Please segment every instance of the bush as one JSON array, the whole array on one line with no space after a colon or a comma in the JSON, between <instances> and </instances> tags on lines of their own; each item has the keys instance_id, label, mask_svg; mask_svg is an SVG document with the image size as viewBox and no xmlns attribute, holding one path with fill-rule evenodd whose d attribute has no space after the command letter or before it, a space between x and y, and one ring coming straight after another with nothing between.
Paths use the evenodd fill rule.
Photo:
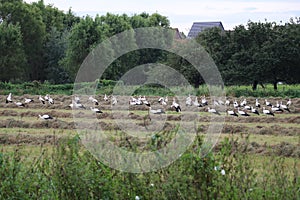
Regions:
<instances>
[{"instance_id":1,"label":"bush","mask_svg":"<svg viewBox=\"0 0 300 200\"><path fill-rule=\"evenodd\" d=\"M79 136L62 139L52 148L41 148L41 154L33 159L23 151L21 146L16 147L12 153L0 152L0 199L134 199L136 195L143 199L263 199L299 199L300 178L296 163L291 168L293 173L288 173L285 167L284 158L278 157L270 158L271 162L265 162L263 171L258 173L253 167L257 165L249 155L244 153L247 145L240 146L236 140L226 138L222 143L219 152L210 152L205 158L198 155L202 141L200 136L187 152L171 165L158 171L141 174L136 174L117 171L106 166L97 160L81 146Z\"/></svg>"}]
</instances>

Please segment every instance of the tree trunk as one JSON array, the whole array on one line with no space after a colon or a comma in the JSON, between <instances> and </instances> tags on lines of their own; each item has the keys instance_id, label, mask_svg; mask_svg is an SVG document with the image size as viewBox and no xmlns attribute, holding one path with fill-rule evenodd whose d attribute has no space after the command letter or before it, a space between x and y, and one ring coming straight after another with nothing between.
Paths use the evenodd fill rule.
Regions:
<instances>
[{"instance_id":1,"label":"tree trunk","mask_svg":"<svg viewBox=\"0 0 300 200\"><path fill-rule=\"evenodd\" d=\"M258 81L255 80L253 83L252 87L253 91L257 90Z\"/></svg>"},{"instance_id":2,"label":"tree trunk","mask_svg":"<svg viewBox=\"0 0 300 200\"><path fill-rule=\"evenodd\" d=\"M278 91L277 90L278 88L277 87L277 81L275 81L273 82L274 90Z\"/></svg>"}]
</instances>

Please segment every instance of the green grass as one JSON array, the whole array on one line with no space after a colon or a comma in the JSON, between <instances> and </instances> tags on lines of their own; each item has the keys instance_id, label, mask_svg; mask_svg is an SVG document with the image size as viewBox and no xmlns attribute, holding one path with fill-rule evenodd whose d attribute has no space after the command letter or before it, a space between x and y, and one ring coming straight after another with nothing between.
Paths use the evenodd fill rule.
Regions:
<instances>
[{"instance_id":1,"label":"green grass","mask_svg":"<svg viewBox=\"0 0 300 200\"><path fill-rule=\"evenodd\" d=\"M199 157L199 148L202 143L201 137L197 139L193 146L186 151L179 159L167 167L154 172L136 174L117 171L106 166L97 160L81 146L79 138L76 136L62 140L56 145L49 147L15 146L5 151L0 151L0 199L134 199L136 195L143 199L263 199L299 199L300 180L299 175L299 160L295 159L249 155L242 152L243 147L239 145L230 139L225 139L219 151L215 153L210 153L204 157ZM225 169L225 175L220 174L221 169Z\"/></svg>"},{"instance_id":2,"label":"green grass","mask_svg":"<svg viewBox=\"0 0 300 200\"><path fill-rule=\"evenodd\" d=\"M117 82L113 81L102 80L97 86L97 81L89 83L85 83L77 84L75 88L77 92L88 92L92 94L94 89L96 88L96 94L110 94L114 93L130 95L162 96L172 96L180 94L181 95L186 95L190 94L197 95L210 95L208 85L202 85L197 89L190 88L184 87L174 87L168 88L160 87L152 85L136 86L126 86L126 92L123 87L115 87ZM6 83L0 82L0 94L6 95L11 91L14 95L33 94L43 94L41 95L50 94L54 94L71 95L73 92L74 84L60 84L54 85L47 82L43 84L38 82L29 82L21 84L16 84ZM276 92L273 88L273 85L269 84L266 84L264 89L259 86L256 91L253 91L251 85L237 86L226 86L225 91L227 96L241 97L242 96L265 97L279 97L300 98L300 84L290 85L278 85L278 89ZM212 91L220 91L220 88L215 87L211 87Z\"/></svg>"}]
</instances>

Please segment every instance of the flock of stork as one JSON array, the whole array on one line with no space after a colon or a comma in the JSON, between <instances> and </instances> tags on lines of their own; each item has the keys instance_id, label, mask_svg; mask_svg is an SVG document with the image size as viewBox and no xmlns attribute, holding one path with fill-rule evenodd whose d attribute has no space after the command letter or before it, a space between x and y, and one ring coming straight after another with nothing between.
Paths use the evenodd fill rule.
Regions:
<instances>
[{"instance_id":1,"label":"flock of stork","mask_svg":"<svg viewBox=\"0 0 300 200\"><path fill-rule=\"evenodd\" d=\"M256 99L255 105L249 105L246 99L243 99L240 103L236 100L231 101L225 98L225 102L221 100L213 100L212 105L214 108L209 107L209 104L205 96L202 96L199 102L197 95L193 100L191 95L188 95L185 102L185 106L190 107L192 106L197 107L206 107L207 112L212 113L218 115L222 115L218 109L220 107L220 111L222 106L227 106L226 114L229 115L238 117L239 116L250 116L250 114L260 115L260 113L267 115L275 116L274 112L275 113L290 112L289 106L292 104L291 99L288 100L286 104L277 101L274 105L266 99L261 106L260 102ZM152 109L150 103L145 96L135 97L131 96L129 101L129 105L133 106L146 105L149 109L149 113L156 114L164 114L165 112L163 108L157 109ZM19 107L25 107L28 103L34 102L34 99L24 98L24 102L17 102L12 100L12 94L10 93L6 99L6 103L13 103ZM74 98L69 106L70 108L75 109L87 109L81 102L79 96L74 96ZM91 96L87 99L95 106L90 108L90 110L95 113L103 113L100 109L95 107L99 105L98 100ZM42 98L41 94L38 99L42 104L54 104L54 100L48 94ZM118 103L117 97L113 95L109 97L105 94L103 98L104 101L111 101L112 107ZM182 111L180 104L177 102L174 96L170 108L174 109L177 113ZM168 106L168 97L159 97L158 102L161 105L165 108ZM43 115L39 115L39 118L46 120L53 119L50 115L45 114ZM262 107L262 110L258 110Z\"/></svg>"}]
</instances>

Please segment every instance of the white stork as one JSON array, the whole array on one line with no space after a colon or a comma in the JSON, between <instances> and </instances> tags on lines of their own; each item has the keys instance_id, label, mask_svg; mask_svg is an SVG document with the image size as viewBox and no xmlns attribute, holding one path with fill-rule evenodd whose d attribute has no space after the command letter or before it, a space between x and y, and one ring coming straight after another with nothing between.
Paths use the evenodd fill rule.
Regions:
<instances>
[{"instance_id":1,"label":"white stork","mask_svg":"<svg viewBox=\"0 0 300 200\"><path fill-rule=\"evenodd\" d=\"M72 100L72 102L69 106L69 107L77 109L86 109L84 105L80 103L75 103L77 102Z\"/></svg>"},{"instance_id":2,"label":"white stork","mask_svg":"<svg viewBox=\"0 0 300 200\"><path fill-rule=\"evenodd\" d=\"M165 113L164 110L160 109L157 109L155 110L150 107L149 108L149 112L155 114L164 114Z\"/></svg>"},{"instance_id":3,"label":"white stork","mask_svg":"<svg viewBox=\"0 0 300 200\"><path fill-rule=\"evenodd\" d=\"M103 101L108 101L108 98L106 94L105 94L103 99L105 100Z\"/></svg>"},{"instance_id":4,"label":"white stork","mask_svg":"<svg viewBox=\"0 0 300 200\"><path fill-rule=\"evenodd\" d=\"M218 105L225 105L225 104L220 98L217 102L220 104Z\"/></svg>"},{"instance_id":5,"label":"white stork","mask_svg":"<svg viewBox=\"0 0 300 200\"><path fill-rule=\"evenodd\" d=\"M217 110L213 108L207 107L208 112L211 113L215 114L220 115L220 114Z\"/></svg>"},{"instance_id":6,"label":"white stork","mask_svg":"<svg viewBox=\"0 0 300 200\"><path fill-rule=\"evenodd\" d=\"M265 101L265 105L271 107L272 105L266 98Z\"/></svg>"},{"instance_id":7,"label":"white stork","mask_svg":"<svg viewBox=\"0 0 300 200\"><path fill-rule=\"evenodd\" d=\"M292 104L291 99L289 99L286 104L287 108L288 107Z\"/></svg>"},{"instance_id":8,"label":"white stork","mask_svg":"<svg viewBox=\"0 0 300 200\"><path fill-rule=\"evenodd\" d=\"M252 107L251 106L251 112L254 114L260 115L259 114L258 110Z\"/></svg>"},{"instance_id":9,"label":"white stork","mask_svg":"<svg viewBox=\"0 0 300 200\"><path fill-rule=\"evenodd\" d=\"M162 105L166 106L167 104L167 100L168 102L167 96L166 98L160 97L158 100L158 102Z\"/></svg>"},{"instance_id":10,"label":"white stork","mask_svg":"<svg viewBox=\"0 0 300 200\"><path fill-rule=\"evenodd\" d=\"M259 108L260 108L260 102L259 104L258 99L256 99L255 106Z\"/></svg>"},{"instance_id":11,"label":"white stork","mask_svg":"<svg viewBox=\"0 0 300 200\"><path fill-rule=\"evenodd\" d=\"M208 103L205 97L205 95L201 98L201 102L203 106L208 105Z\"/></svg>"},{"instance_id":12,"label":"white stork","mask_svg":"<svg viewBox=\"0 0 300 200\"><path fill-rule=\"evenodd\" d=\"M238 117L238 114L233 110L227 110L227 114L229 115Z\"/></svg>"},{"instance_id":13,"label":"white stork","mask_svg":"<svg viewBox=\"0 0 300 200\"><path fill-rule=\"evenodd\" d=\"M29 98L24 98L24 102L26 103L30 103L35 101L34 100Z\"/></svg>"},{"instance_id":14,"label":"white stork","mask_svg":"<svg viewBox=\"0 0 300 200\"><path fill-rule=\"evenodd\" d=\"M244 107L245 106L247 105L247 100L245 98L240 104L240 106Z\"/></svg>"},{"instance_id":15,"label":"white stork","mask_svg":"<svg viewBox=\"0 0 300 200\"><path fill-rule=\"evenodd\" d=\"M142 98L141 94L139 98L141 101L146 101L146 99L145 94Z\"/></svg>"},{"instance_id":16,"label":"white stork","mask_svg":"<svg viewBox=\"0 0 300 200\"><path fill-rule=\"evenodd\" d=\"M9 93L9 94L6 99L6 103L12 103L13 102L12 99L12 93Z\"/></svg>"},{"instance_id":17,"label":"white stork","mask_svg":"<svg viewBox=\"0 0 300 200\"><path fill-rule=\"evenodd\" d=\"M241 110L240 111L238 107L238 113L243 116L251 116L246 112Z\"/></svg>"},{"instance_id":18,"label":"white stork","mask_svg":"<svg viewBox=\"0 0 300 200\"><path fill-rule=\"evenodd\" d=\"M274 112L283 112L283 108L282 110L281 108L276 106L276 107L272 105L271 110Z\"/></svg>"},{"instance_id":19,"label":"white stork","mask_svg":"<svg viewBox=\"0 0 300 200\"><path fill-rule=\"evenodd\" d=\"M227 106L231 105L230 104L230 99L229 101L226 97L225 104Z\"/></svg>"},{"instance_id":20,"label":"white stork","mask_svg":"<svg viewBox=\"0 0 300 200\"><path fill-rule=\"evenodd\" d=\"M49 95L47 93L44 98L46 102L47 101L49 100Z\"/></svg>"},{"instance_id":21,"label":"white stork","mask_svg":"<svg viewBox=\"0 0 300 200\"><path fill-rule=\"evenodd\" d=\"M48 103L50 104L54 104L54 102L53 97L52 99L49 95L48 97Z\"/></svg>"},{"instance_id":22,"label":"white stork","mask_svg":"<svg viewBox=\"0 0 300 200\"><path fill-rule=\"evenodd\" d=\"M91 100L95 105L99 105L98 100L91 96L89 98L90 102Z\"/></svg>"},{"instance_id":23,"label":"white stork","mask_svg":"<svg viewBox=\"0 0 300 200\"><path fill-rule=\"evenodd\" d=\"M91 111L93 111L95 113L103 113L100 109L96 108L90 107Z\"/></svg>"},{"instance_id":24,"label":"white stork","mask_svg":"<svg viewBox=\"0 0 300 200\"><path fill-rule=\"evenodd\" d=\"M247 105L246 106L245 104L244 109L249 110L251 110L251 106Z\"/></svg>"},{"instance_id":25,"label":"white stork","mask_svg":"<svg viewBox=\"0 0 300 200\"><path fill-rule=\"evenodd\" d=\"M146 99L142 101L143 103L144 104L149 107L150 107L150 104Z\"/></svg>"},{"instance_id":26,"label":"white stork","mask_svg":"<svg viewBox=\"0 0 300 200\"><path fill-rule=\"evenodd\" d=\"M13 103L19 107L26 107L24 106L26 105L21 102L15 102Z\"/></svg>"},{"instance_id":27,"label":"white stork","mask_svg":"<svg viewBox=\"0 0 300 200\"><path fill-rule=\"evenodd\" d=\"M176 111L177 112L181 112L181 108L179 104L177 103L176 102L175 98L173 98L173 101L171 107L172 109L174 107Z\"/></svg>"},{"instance_id":28,"label":"white stork","mask_svg":"<svg viewBox=\"0 0 300 200\"><path fill-rule=\"evenodd\" d=\"M114 96L112 96L111 99L111 103L112 105L116 105L117 103L117 98Z\"/></svg>"},{"instance_id":29,"label":"white stork","mask_svg":"<svg viewBox=\"0 0 300 200\"><path fill-rule=\"evenodd\" d=\"M45 102L44 98L40 95L39 96L39 101L43 104L45 104Z\"/></svg>"},{"instance_id":30,"label":"white stork","mask_svg":"<svg viewBox=\"0 0 300 200\"><path fill-rule=\"evenodd\" d=\"M39 118L45 120L50 120L54 118L52 117L51 116L46 114L42 115L39 114Z\"/></svg>"},{"instance_id":31,"label":"white stork","mask_svg":"<svg viewBox=\"0 0 300 200\"><path fill-rule=\"evenodd\" d=\"M278 101L276 101L276 107L279 108L280 108L280 103L279 105ZM272 107L273 107L273 106L272 105Z\"/></svg>"},{"instance_id":32,"label":"white stork","mask_svg":"<svg viewBox=\"0 0 300 200\"><path fill-rule=\"evenodd\" d=\"M274 116L274 113L269 110L265 109L265 107L263 107L263 114L270 115Z\"/></svg>"},{"instance_id":33,"label":"white stork","mask_svg":"<svg viewBox=\"0 0 300 200\"><path fill-rule=\"evenodd\" d=\"M240 106L237 101L238 100L234 100L233 104L234 108L238 108Z\"/></svg>"},{"instance_id":34,"label":"white stork","mask_svg":"<svg viewBox=\"0 0 300 200\"><path fill-rule=\"evenodd\" d=\"M189 95L186 99L186 106L192 106L192 100L190 94Z\"/></svg>"},{"instance_id":35,"label":"white stork","mask_svg":"<svg viewBox=\"0 0 300 200\"><path fill-rule=\"evenodd\" d=\"M198 99L196 95L194 102L193 100L193 105L197 107L202 107L202 106L198 101Z\"/></svg>"},{"instance_id":36,"label":"white stork","mask_svg":"<svg viewBox=\"0 0 300 200\"><path fill-rule=\"evenodd\" d=\"M215 106L219 106L220 105L219 102L214 99L213 103Z\"/></svg>"},{"instance_id":37,"label":"white stork","mask_svg":"<svg viewBox=\"0 0 300 200\"><path fill-rule=\"evenodd\" d=\"M290 112L290 111L287 105L283 105L281 100L280 107L281 109L282 107L282 109L287 111Z\"/></svg>"},{"instance_id":38,"label":"white stork","mask_svg":"<svg viewBox=\"0 0 300 200\"><path fill-rule=\"evenodd\" d=\"M75 103L79 104L80 102L80 98L77 96L74 97Z\"/></svg>"}]
</instances>

